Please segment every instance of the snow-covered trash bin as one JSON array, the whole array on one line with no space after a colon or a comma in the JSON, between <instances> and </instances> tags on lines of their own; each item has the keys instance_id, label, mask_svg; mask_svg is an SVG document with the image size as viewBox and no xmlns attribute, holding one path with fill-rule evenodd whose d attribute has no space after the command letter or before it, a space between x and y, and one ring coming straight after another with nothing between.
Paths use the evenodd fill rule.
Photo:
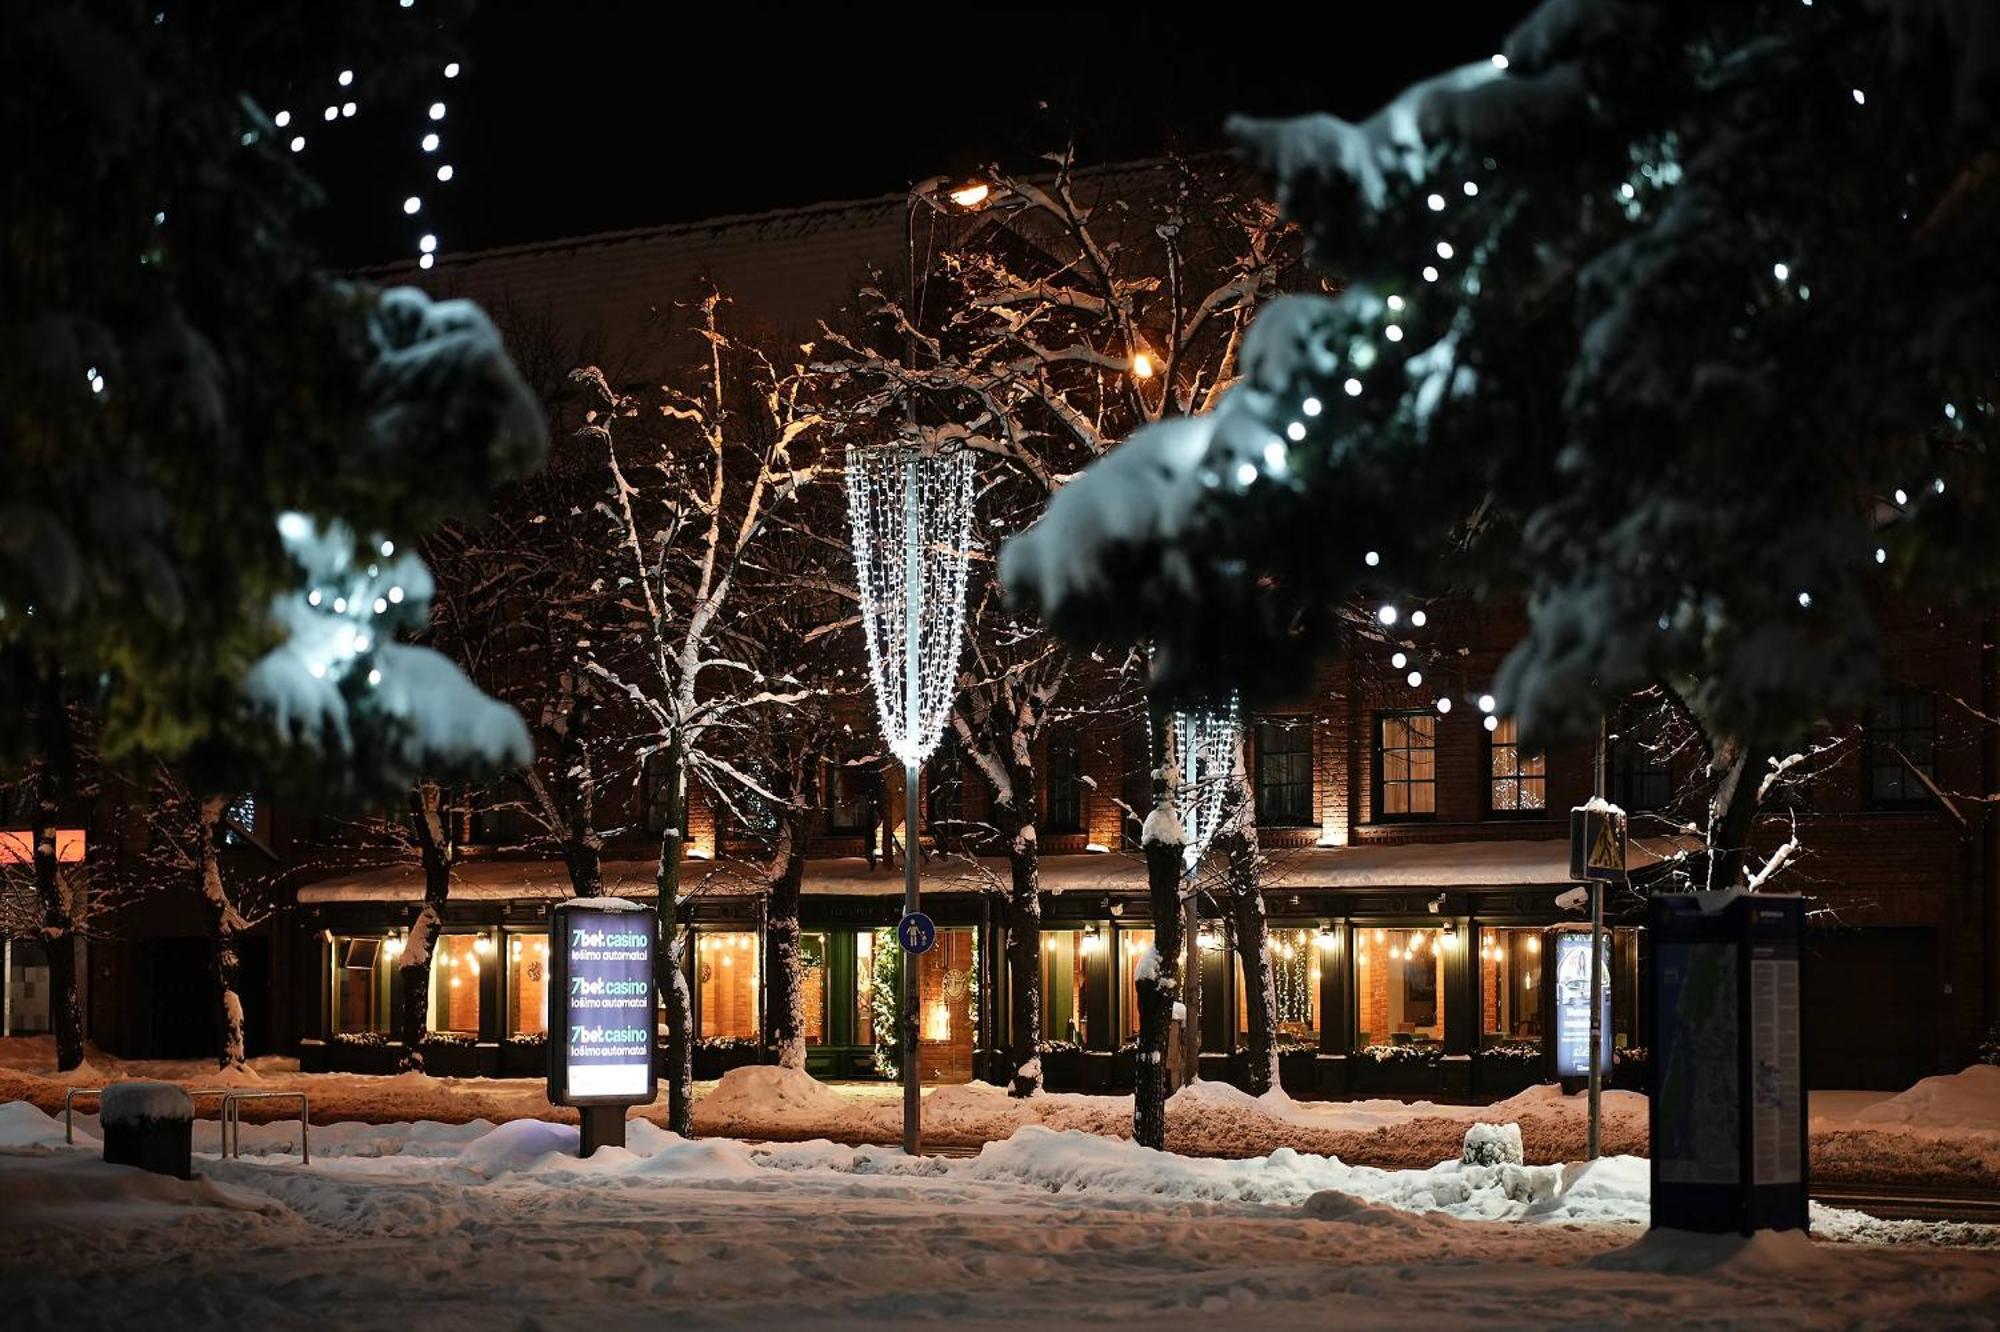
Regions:
<instances>
[{"instance_id":1,"label":"snow-covered trash bin","mask_svg":"<svg viewBox=\"0 0 2000 1332\"><path fill-rule=\"evenodd\" d=\"M100 1101L100 1123L103 1140L103 1159L108 1163L134 1166L152 1172L184 1179L191 1178L192 1099L183 1088L166 1082L124 1081L106 1087Z\"/></svg>"},{"instance_id":2,"label":"snow-covered trash bin","mask_svg":"<svg viewBox=\"0 0 2000 1332\"><path fill-rule=\"evenodd\" d=\"M1521 1131L1518 1123L1496 1124L1475 1123L1465 1133L1461 1159L1464 1164L1486 1166L1524 1163L1524 1151Z\"/></svg>"}]
</instances>

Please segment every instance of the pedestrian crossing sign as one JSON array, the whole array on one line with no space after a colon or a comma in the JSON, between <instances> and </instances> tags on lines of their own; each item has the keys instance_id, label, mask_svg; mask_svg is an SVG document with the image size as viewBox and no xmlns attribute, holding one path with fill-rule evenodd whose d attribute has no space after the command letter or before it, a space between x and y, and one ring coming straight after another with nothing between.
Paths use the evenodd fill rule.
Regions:
<instances>
[{"instance_id":1,"label":"pedestrian crossing sign","mask_svg":"<svg viewBox=\"0 0 2000 1332\"><path fill-rule=\"evenodd\" d=\"M1576 880L1623 880L1627 872L1627 837L1625 816L1621 810L1602 801L1594 801L1571 810L1571 879Z\"/></svg>"}]
</instances>

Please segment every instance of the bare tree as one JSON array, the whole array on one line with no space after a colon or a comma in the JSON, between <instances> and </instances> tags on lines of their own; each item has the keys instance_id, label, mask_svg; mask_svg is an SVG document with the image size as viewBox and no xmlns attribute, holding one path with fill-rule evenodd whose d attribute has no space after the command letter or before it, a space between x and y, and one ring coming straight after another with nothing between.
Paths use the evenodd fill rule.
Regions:
<instances>
[{"instance_id":1,"label":"bare tree","mask_svg":"<svg viewBox=\"0 0 2000 1332\"><path fill-rule=\"evenodd\" d=\"M1044 178L989 172L981 211L961 215L928 194L913 197L912 209L931 207L932 230L953 233L899 296L878 281L861 292L862 331L826 334L832 351L815 367L838 387L843 431L858 436L905 433L929 448L966 448L982 457L976 536L986 550L1034 520L1063 481L1148 421L1207 409L1236 376L1236 350L1252 311L1294 268L1295 248L1271 203L1239 189L1228 167L1187 161L1085 174L1064 153ZM951 720L961 751L989 787L993 837L1010 863L1003 895L1009 984L1011 1093L1030 1096L1041 1087L1040 915L1037 753L1055 705L1078 665L1070 649L1004 602L988 558L976 565L968 619L970 646Z\"/></svg>"},{"instance_id":2,"label":"bare tree","mask_svg":"<svg viewBox=\"0 0 2000 1332\"><path fill-rule=\"evenodd\" d=\"M667 1032L668 1128L684 1134L691 1130L692 1037L690 1000L683 971L692 895L681 882L681 857L690 778L712 792L746 793L777 808L796 803L736 760L732 743L760 709L802 702L808 695L802 684L769 676L748 647L759 608L740 594L779 514L822 474L813 446L823 418L807 399L803 367L784 364L726 326L721 293L712 289L695 304L692 332L700 350L688 375L644 399L616 388L596 366L575 372L592 404L581 435L600 449L610 477L609 495L598 504L616 551L608 617L610 641L594 648L583 668L632 714L633 742L643 762L655 763L668 812L659 845L656 885L666 940L661 970Z\"/></svg>"}]
</instances>

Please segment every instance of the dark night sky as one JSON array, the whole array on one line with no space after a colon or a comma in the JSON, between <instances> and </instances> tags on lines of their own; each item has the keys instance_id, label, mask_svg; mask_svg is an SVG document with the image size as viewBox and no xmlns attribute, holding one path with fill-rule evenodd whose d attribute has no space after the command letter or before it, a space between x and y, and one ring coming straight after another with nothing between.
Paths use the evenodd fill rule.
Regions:
<instances>
[{"instance_id":1,"label":"dark night sky","mask_svg":"<svg viewBox=\"0 0 2000 1332\"><path fill-rule=\"evenodd\" d=\"M1530 5L1526 0L1326 2L1276 21L1273 5L985 7L969 18L936 6L919 9L740 4L696 11L670 4L488 3L462 32L466 70L449 86L444 152L426 161L415 145L425 126L420 106L378 104L318 137L307 165L327 187L330 201L320 220L327 258L343 267L411 257L418 233L433 229L450 252L892 192L933 174L963 172L989 159L1020 170L1073 138L1084 163L1215 147L1227 113L1366 115L1412 79L1491 53ZM413 191L427 200L422 218L404 218L399 201ZM441 160L454 165L455 180L439 186L426 175Z\"/></svg>"}]
</instances>

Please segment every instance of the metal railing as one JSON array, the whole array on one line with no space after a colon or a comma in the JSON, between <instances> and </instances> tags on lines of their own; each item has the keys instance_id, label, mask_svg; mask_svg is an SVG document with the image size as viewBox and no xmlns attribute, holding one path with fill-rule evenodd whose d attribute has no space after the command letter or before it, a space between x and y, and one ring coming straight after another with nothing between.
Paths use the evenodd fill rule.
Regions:
<instances>
[{"instance_id":1,"label":"metal railing","mask_svg":"<svg viewBox=\"0 0 2000 1332\"><path fill-rule=\"evenodd\" d=\"M310 1165L309 1127L310 1123L308 1094L302 1091L268 1090L232 1090L223 1097L221 1113L222 1153L224 1157L240 1157L241 1106L244 1101L279 1099L297 1101L301 1136L301 1164Z\"/></svg>"},{"instance_id":2,"label":"metal railing","mask_svg":"<svg viewBox=\"0 0 2000 1332\"><path fill-rule=\"evenodd\" d=\"M227 1088L186 1088L191 1098L214 1096L219 1098L220 1154L225 1158L240 1156L241 1103L248 1100L296 1099L301 1130L301 1163L310 1164L309 1130L310 1122L309 1097L304 1091L250 1090ZM78 1096L101 1098L105 1088L72 1087L66 1090L64 1105L65 1143L74 1146L74 1104Z\"/></svg>"}]
</instances>

